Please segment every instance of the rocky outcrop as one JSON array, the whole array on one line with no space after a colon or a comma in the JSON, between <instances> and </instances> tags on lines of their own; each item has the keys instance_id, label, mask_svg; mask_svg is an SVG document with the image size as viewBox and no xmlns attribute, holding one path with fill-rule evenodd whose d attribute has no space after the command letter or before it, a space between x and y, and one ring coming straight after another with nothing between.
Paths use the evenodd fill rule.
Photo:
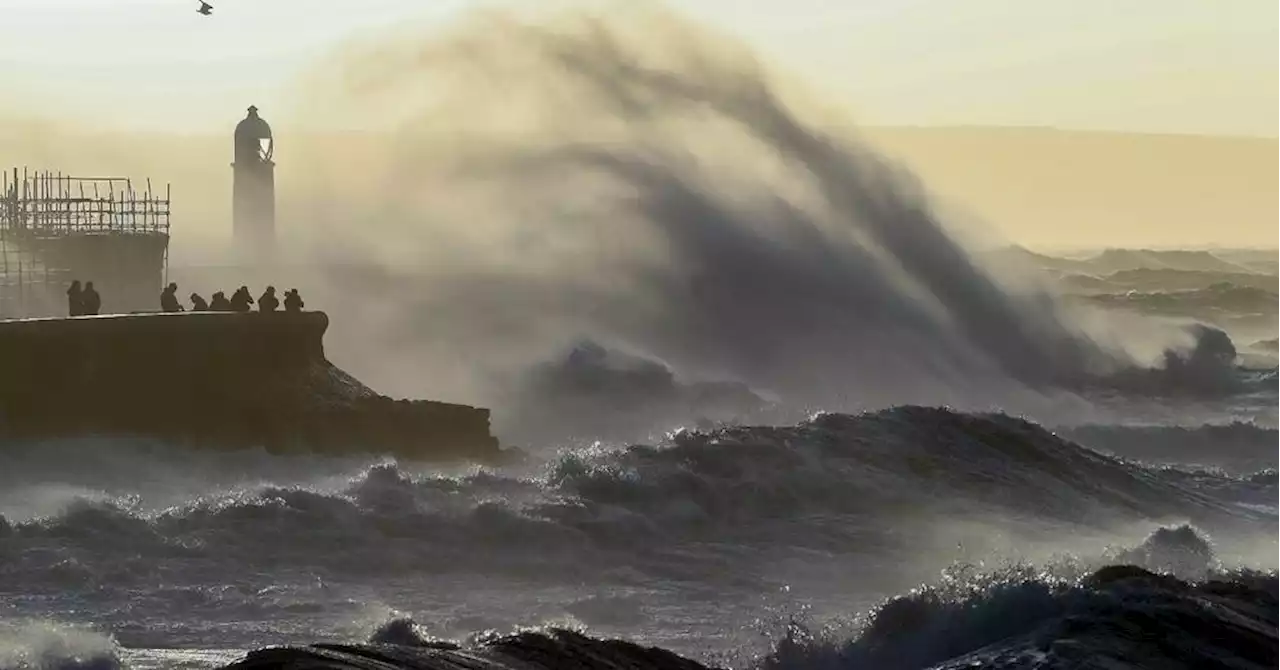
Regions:
<instances>
[{"instance_id":1,"label":"rocky outcrop","mask_svg":"<svg viewBox=\"0 0 1280 670\"><path fill-rule=\"evenodd\" d=\"M492 459L499 456L497 441L490 435L488 409L432 401L396 400L379 395L327 361L322 341L329 322L325 313L197 313L154 313L0 322L0 431L12 437L43 437L99 434L151 436L219 447L263 446L269 449L383 453L411 459Z\"/></svg>"},{"instance_id":2,"label":"rocky outcrop","mask_svg":"<svg viewBox=\"0 0 1280 670\"><path fill-rule=\"evenodd\" d=\"M492 639L477 648L465 649L449 642L417 642L413 644L320 644L304 647L275 647L252 651L243 659L228 666L223 670L260 670L284 668L331 670L709 670L707 666L660 648L643 646L622 640L602 640L564 629L552 629L544 632L530 631Z\"/></svg>"}]
</instances>

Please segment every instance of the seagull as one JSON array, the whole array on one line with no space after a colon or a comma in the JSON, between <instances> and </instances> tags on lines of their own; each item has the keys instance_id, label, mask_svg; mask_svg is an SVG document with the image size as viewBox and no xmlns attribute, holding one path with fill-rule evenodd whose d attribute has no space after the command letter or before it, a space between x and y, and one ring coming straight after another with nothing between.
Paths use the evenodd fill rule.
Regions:
<instances>
[{"instance_id":1,"label":"seagull","mask_svg":"<svg viewBox=\"0 0 1280 670\"><path fill-rule=\"evenodd\" d=\"M211 15L213 7L207 2L200 0L201 7L196 12L206 16Z\"/></svg>"}]
</instances>

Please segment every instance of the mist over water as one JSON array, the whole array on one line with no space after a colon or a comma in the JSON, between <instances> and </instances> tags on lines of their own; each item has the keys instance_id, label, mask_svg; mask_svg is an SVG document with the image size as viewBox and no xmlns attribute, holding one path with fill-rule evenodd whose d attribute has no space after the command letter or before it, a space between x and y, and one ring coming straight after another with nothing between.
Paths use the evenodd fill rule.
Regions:
<instances>
[{"instance_id":1,"label":"mist over water","mask_svg":"<svg viewBox=\"0 0 1280 670\"><path fill-rule=\"evenodd\" d=\"M693 24L647 9L609 18L583 13L534 22L507 15L485 15L433 36L354 47L313 86L319 107L342 119L396 123L390 144L341 166L358 185L309 195L308 220L326 228L324 254L334 259L362 258L397 269L369 278L359 315L382 328L380 355L408 349L454 387L475 387L486 402L517 410L521 372L532 363L563 359L577 342L626 351L669 369L679 382L729 381L796 407L861 408L908 402L1035 408L1037 393L1136 363L1133 343L1090 336L1049 294L1027 281L1015 290L980 267L934 210L923 188L910 174L867 148L847 128L808 107L745 49ZM1191 340L1172 329L1156 339ZM464 356L467 371L447 362Z\"/></svg>"}]
</instances>

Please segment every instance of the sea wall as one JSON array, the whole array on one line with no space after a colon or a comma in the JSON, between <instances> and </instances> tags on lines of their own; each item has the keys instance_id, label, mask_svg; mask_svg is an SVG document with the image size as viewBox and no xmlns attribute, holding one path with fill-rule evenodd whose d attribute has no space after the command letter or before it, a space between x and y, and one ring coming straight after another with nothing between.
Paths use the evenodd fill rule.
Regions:
<instances>
[{"instance_id":1,"label":"sea wall","mask_svg":"<svg viewBox=\"0 0 1280 670\"><path fill-rule=\"evenodd\" d=\"M261 446L274 450L294 449L379 452L409 458L489 458L497 455L497 442L489 433L489 410L434 401L399 401L383 397L331 364L324 356L323 338L330 319L322 312L284 313L197 313L152 313L0 322L0 428L6 435L28 437L97 434L146 435L194 442L206 446Z\"/></svg>"}]
</instances>

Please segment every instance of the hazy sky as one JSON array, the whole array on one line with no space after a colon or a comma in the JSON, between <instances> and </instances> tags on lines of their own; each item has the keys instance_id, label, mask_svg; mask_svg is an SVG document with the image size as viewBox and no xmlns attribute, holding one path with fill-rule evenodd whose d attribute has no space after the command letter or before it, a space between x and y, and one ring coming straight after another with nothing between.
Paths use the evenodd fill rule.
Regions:
<instances>
[{"instance_id":1,"label":"hazy sky","mask_svg":"<svg viewBox=\"0 0 1280 670\"><path fill-rule=\"evenodd\" d=\"M883 125L1023 125L1158 132L1277 136L1277 1L1264 0L674 0L667 5L745 39L771 60L836 93L863 123ZM221 131L240 118L247 104L257 104L270 119L290 113L287 86L306 65L348 39L376 35L379 29L418 20L429 26L480 4L474 0L217 0L212 17L196 15L197 0L4 0L0 28L0 82L8 111L76 119L88 108L112 125L194 132Z\"/></svg>"}]
</instances>

